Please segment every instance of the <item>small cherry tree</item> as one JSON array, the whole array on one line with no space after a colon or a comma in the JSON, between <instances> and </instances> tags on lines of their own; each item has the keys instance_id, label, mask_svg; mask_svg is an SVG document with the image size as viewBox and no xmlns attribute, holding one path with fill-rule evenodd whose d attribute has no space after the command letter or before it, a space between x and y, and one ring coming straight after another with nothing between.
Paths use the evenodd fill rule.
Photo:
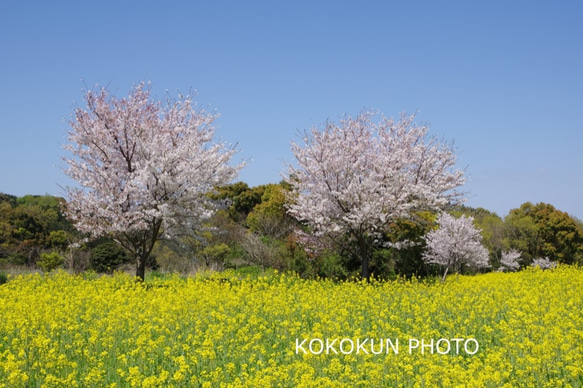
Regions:
<instances>
[{"instance_id":1,"label":"small cherry tree","mask_svg":"<svg viewBox=\"0 0 583 388\"><path fill-rule=\"evenodd\" d=\"M439 225L438 229L430 231L426 236L426 250L423 255L424 261L429 264L436 264L445 268L442 281L445 281L448 272L450 268L457 270L463 265L468 265L474 267L481 268L489 266L489 255L488 251L481 243L482 237L479 230L473 225L473 217L462 216L458 219L443 211L436 220Z\"/></svg>"},{"instance_id":2,"label":"small cherry tree","mask_svg":"<svg viewBox=\"0 0 583 388\"><path fill-rule=\"evenodd\" d=\"M212 144L214 132L213 122L217 116L196 108L190 96L182 96L177 100L168 98L165 102L154 101L150 96L150 86L142 83L135 86L127 98L117 99L104 88L94 91L90 90L85 93L86 108L75 109L65 147L73 156L64 159L68 165L66 173L82 187L68 187L68 215L77 228L94 236L109 234L136 258L136 277L144 279L146 263L156 242L161 236L189 232L196 228L201 220L210 217L214 210L214 205L207 194L217 186L229 183L243 165L233 166L228 163L236 150L221 142Z\"/></svg>"},{"instance_id":3,"label":"small cherry tree","mask_svg":"<svg viewBox=\"0 0 583 388\"><path fill-rule=\"evenodd\" d=\"M545 258L535 258L533 261L532 266L534 267L538 267L541 269L552 269L556 267L557 263L553 261L552 261L547 257L543 257Z\"/></svg>"},{"instance_id":4,"label":"small cherry tree","mask_svg":"<svg viewBox=\"0 0 583 388\"><path fill-rule=\"evenodd\" d=\"M382 116L378 122L373 121L377 115L372 112L363 112L355 118L346 117L338 123L327 123L323 129L313 128L302 136L303 145L292 142L291 148L297 162L296 166L290 164L287 181L293 188L288 210L291 215L310 226L314 235L330 237L338 246L348 241L354 255L362 264L362 277L368 279L370 275L369 262L372 256L372 248L381 244L381 238L391 223L399 219L409 218L413 211L438 208L461 199L461 194L453 190L464 183L463 171L454 169L456 157L452 146L427 135L428 126L413 124L414 116L402 115L398 121Z\"/></svg>"},{"instance_id":5,"label":"small cherry tree","mask_svg":"<svg viewBox=\"0 0 583 388\"><path fill-rule=\"evenodd\" d=\"M521 257L521 252L512 248L510 251L503 251L501 256L500 265L500 271L517 271L520 265L518 261Z\"/></svg>"}]
</instances>

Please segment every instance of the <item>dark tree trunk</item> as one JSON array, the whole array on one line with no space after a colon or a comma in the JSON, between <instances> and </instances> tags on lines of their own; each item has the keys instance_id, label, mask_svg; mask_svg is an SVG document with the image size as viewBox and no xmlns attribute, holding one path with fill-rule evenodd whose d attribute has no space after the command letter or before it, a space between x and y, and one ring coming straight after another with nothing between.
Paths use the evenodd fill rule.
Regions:
<instances>
[{"instance_id":1,"label":"dark tree trunk","mask_svg":"<svg viewBox=\"0 0 583 388\"><path fill-rule=\"evenodd\" d=\"M143 282L145 278L146 263L147 259L146 255L142 254L136 253L136 276L137 280Z\"/></svg>"},{"instance_id":2,"label":"dark tree trunk","mask_svg":"<svg viewBox=\"0 0 583 388\"><path fill-rule=\"evenodd\" d=\"M369 261L369 257L367 256L363 256L362 261L362 278L367 280L368 282L370 279L370 274Z\"/></svg>"},{"instance_id":3,"label":"dark tree trunk","mask_svg":"<svg viewBox=\"0 0 583 388\"><path fill-rule=\"evenodd\" d=\"M371 245L368 240L365 236L359 236L357 240L358 242L358 247L359 251L360 259L362 263L362 270L361 275L363 279L370 280L370 261L372 249L371 251Z\"/></svg>"},{"instance_id":4,"label":"dark tree trunk","mask_svg":"<svg viewBox=\"0 0 583 388\"><path fill-rule=\"evenodd\" d=\"M154 246L160 235L162 220L153 220L151 230L139 232L133 235L125 233L121 235L125 238L120 240L122 245L131 252L132 252L136 260L136 280L143 282L145 278L146 265L154 247ZM128 243L124 246L124 242Z\"/></svg>"}]
</instances>

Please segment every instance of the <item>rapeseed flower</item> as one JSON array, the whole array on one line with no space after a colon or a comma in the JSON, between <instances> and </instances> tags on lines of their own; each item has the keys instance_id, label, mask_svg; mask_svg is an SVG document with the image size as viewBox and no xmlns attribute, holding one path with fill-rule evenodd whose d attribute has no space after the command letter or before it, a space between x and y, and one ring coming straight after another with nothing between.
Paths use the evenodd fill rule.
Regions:
<instances>
[{"instance_id":1,"label":"rapeseed flower","mask_svg":"<svg viewBox=\"0 0 583 388\"><path fill-rule=\"evenodd\" d=\"M187 278L172 276L140 284L122 273L102 277L73 275L62 272L16 276L0 288L0 387L248 387L335 387L348 386L425 387L583 386L583 269L561 265L553 270L530 269L516 273L493 273L452 278L444 284L419 281L334 282L327 280L304 280L290 274L274 274L244 279L231 272Z\"/></svg>"}]
</instances>

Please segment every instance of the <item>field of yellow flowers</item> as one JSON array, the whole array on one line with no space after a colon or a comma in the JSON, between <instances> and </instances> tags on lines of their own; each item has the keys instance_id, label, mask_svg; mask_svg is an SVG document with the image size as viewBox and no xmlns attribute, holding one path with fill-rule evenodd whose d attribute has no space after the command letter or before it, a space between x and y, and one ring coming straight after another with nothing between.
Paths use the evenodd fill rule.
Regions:
<instances>
[{"instance_id":1,"label":"field of yellow flowers","mask_svg":"<svg viewBox=\"0 0 583 388\"><path fill-rule=\"evenodd\" d=\"M560 387L583 386L583 269L560 266L553 270L530 269L517 273L495 273L473 276L451 276L445 283L401 280L365 283L304 280L292 275L276 274L248 277L232 272L186 278L177 276L149 279L142 285L123 273L110 276L72 275L65 273L19 275L0 286L0 387L347 387L452 387Z\"/></svg>"}]
</instances>

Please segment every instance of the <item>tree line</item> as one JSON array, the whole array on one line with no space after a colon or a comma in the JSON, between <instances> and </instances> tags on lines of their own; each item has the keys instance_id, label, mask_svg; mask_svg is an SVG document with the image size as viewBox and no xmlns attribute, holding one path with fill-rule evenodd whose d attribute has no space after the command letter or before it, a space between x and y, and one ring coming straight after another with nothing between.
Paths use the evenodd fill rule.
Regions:
<instances>
[{"instance_id":1,"label":"tree line","mask_svg":"<svg viewBox=\"0 0 583 388\"><path fill-rule=\"evenodd\" d=\"M286 204L290 187L286 182L249 187L246 183L239 182L218 187L210 199L221 204L220 208L194 235L158 240L148 267L173 272L191 273L204 269L236 268L250 265L296 272L301 276L310 278L325 277L345 279L360 275L360 260L341 246L333 246L322 241L311 241L304 225L288 214ZM66 199L47 195L30 195L19 197L0 193L0 268L17 267L49 270L60 267L79 272L87 270L108 273L133 263L132 257L108 237L86 241L87 235L77 229L65 216ZM513 250L520 252L519 267L531 266L536 259L545 257L554 262L579 265L583 264L583 222L549 204L528 202L512 210L503 218L488 210L460 205L449 209L448 213L457 218L464 216L473 217L473 224L479 231L491 265L484 270L469 266L458 269L463 273L500 270L503 253ZM385 278L440 275L443 271L439 265L428 263L422 259L426 248L425 235L438 228L438 213L421 212L416 217L393 222L382 237L383 243L372 249L370 269L373 276Z\"/></svg>"},{"instance_id":2,"label":"tree line","mask_svg":"<svg viewBox=\"0 0 583 388\"><path fill-rule=\"evenodd\" d=\"M119 247L110 239L106 237L92 241L85 241L82 233L76 229L70 220L65 216L66 202L64 198L48 195L26 195L22 197L0 193L0 268L17 267L28 269L38 268L47 271L60 267L66 268L78 272L90 269L100 272L106 272L116 268L121 264L128 261L125 251Z\"/></svg>"}]
</instances>

